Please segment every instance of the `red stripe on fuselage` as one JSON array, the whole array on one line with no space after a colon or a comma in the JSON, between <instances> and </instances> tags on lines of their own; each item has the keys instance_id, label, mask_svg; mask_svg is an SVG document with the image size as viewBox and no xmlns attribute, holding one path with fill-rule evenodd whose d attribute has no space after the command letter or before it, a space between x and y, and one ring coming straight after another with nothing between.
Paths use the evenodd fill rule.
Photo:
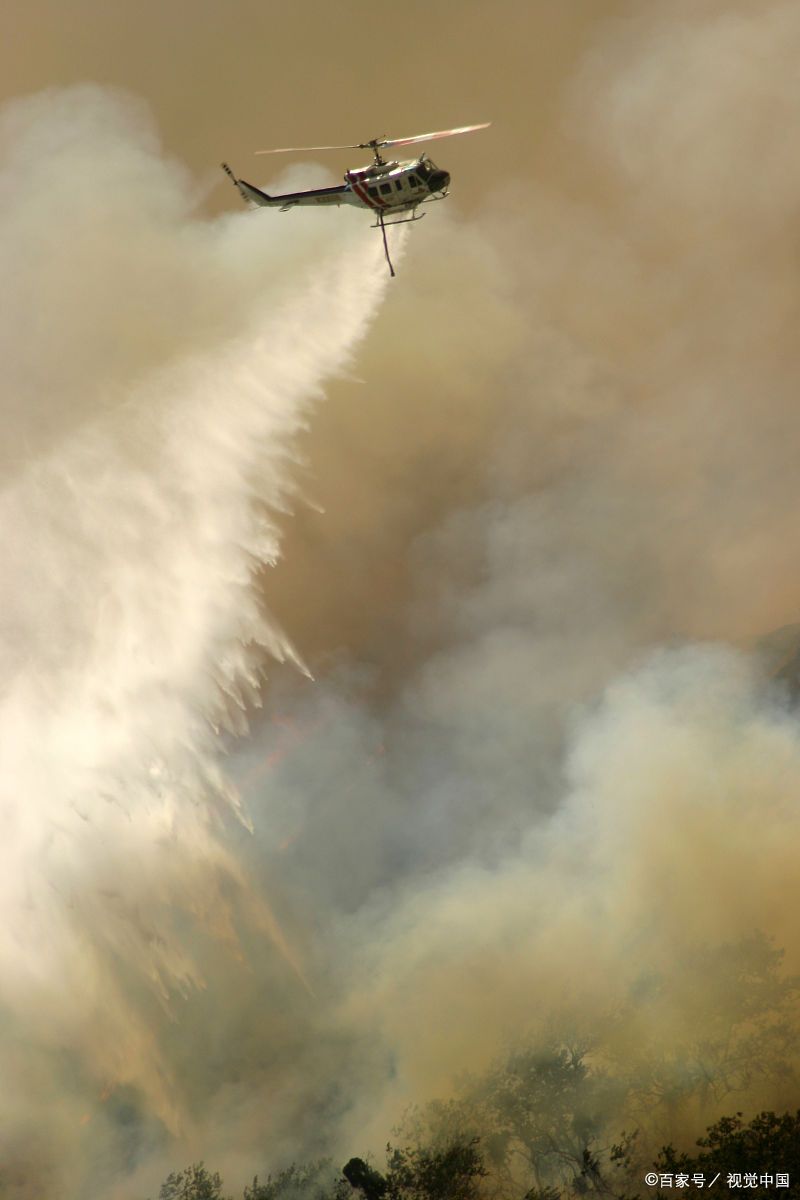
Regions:
<instances>
[{"instance_id":1,"label":"red stripe on fuselage","mask_svg":"<svg viewBox=\"0 0 800 1200\"><path fill-rule=\"evenodd\" d=\"M368 193L365 185L350 178L350 183L352 188L355 193L367 207L377 208L386 206L385 202L377 196L374 200Z\"/></svg>"}]
</instances>

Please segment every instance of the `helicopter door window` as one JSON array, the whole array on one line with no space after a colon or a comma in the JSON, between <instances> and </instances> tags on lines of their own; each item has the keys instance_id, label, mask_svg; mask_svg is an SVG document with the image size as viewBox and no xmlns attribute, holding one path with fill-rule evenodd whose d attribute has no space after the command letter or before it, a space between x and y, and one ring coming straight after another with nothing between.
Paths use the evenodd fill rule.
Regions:
<instances>
[{"instance_id":1,"label":"helicopter door window","mask_svg":"<svg viewBox=\"0 0 800 1200\"><path fill-rule=\"evenodd\" d=\"M391 183L382 183L380 186L380 190L382 194L387 194L391 192Z\"/></svg>"},{"instance_id":2,"label":"helicopter door window","mask_svg":"<svg viewBox=\"0 0 800 1200\"><path fill-rule=\"evenodd\" d=\"M403 187L403 183L402 179L398 178L395 182L395 186L398 191L401 191Z\"/></svg>"},{"instance_id":3,"label":"helicopter door window","mask_svg":"<svg viewBox=\"0 0 800 1200\"><path fill-rule=\"evenodd\" d=\"M378 197L378 188L375 186L368 186L367 190L370 196L374 198Z\"/></svg>"},{"instance_id":4,"label":"helicopter door window","mask_svg":"<svg viewBox=\"0 0 800 1200\"><path fill-rule=\"evenodd\" d=\"M409 178L409 182L410 186L415 187L419 186L419 181L415 175L411 175Z\"/></svg>"}]
</instances>

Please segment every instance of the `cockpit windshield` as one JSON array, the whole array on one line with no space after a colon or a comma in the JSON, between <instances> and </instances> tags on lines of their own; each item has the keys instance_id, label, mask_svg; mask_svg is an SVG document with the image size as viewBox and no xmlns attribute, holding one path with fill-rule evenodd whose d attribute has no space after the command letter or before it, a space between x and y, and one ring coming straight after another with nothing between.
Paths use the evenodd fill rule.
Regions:
<instances>
[{"instance_id":1,"label":"cockpit windshield","mask_svg":"<svg viewBox=\"0 0 800 1200\"><path fill-rule=\"evenodd\" d=\"M415 172L423 182L427 182L432 170L433 165L430 160L422 159L415 165Z\"/></svg>"}]
</instances>

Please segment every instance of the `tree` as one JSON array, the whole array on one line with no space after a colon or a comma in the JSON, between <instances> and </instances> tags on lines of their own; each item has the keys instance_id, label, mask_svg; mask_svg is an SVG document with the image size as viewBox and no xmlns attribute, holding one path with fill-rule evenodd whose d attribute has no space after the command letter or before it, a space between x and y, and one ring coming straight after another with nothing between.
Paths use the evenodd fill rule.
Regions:
<instances>
[{"instance_id":1,"label":"tree","mask_svg":"<svg viewBox=\"0 0 800 1200\"><path fill-rule=\"evenodd\" d=\"M219 1174L210 1174L201 1162L193 1165L180 1172L170 1174L160 1189L159 1200L225 1200L222 1194L222 1182Z\"/></svg>"},{"instance_id":2,"label":"tree","mask_svg":"<svg viewBox=\"0 0 800 1200\"><path fill-rule=\"evenodd\" d=\"M479 1200L481 1181L487 1174L479 1147L479 1138L473 1138L468 1140L454 1141L442 1147L414 1147L402 1149L387 1147L388 1162L386 1200Z\"/></svg>"},{"instance_id":3,"label":"tree","mask_svg":"<svg viewBox=\"0 0 800 1200\"><path fill-rule=\"evenodd\" d=\"M612 1148L604 1143L609 1114L618 1110L627 1088L626 1082L614 1079L597 1065L587 1062L588 1043L553 1041L546 1045L522 1047L496 1064L483 1079L472 1081L460 1101L431 1106L428 1113L436 1139L446 1131L453 1137L459 1128L473 1137L479 1135L494 1181L493 1194L518 1198L525 1187L532 1188L532 1196L548 1197L552 1191L575 1186L576 1191L603 1190L596 1187L600 1162L605 1161Z\"/></svg>"},{"instance_id":4,"label":"tree","mask_svg":"<svg viewBox=\"0 0 800 1200\"><path fill-rule=\"evenodd\" d=\"M495 1197L516 1200L527 1190L540 1200L552 1200L552 1194L616 1194L624 1175L638 1190L655 1151L699 1113L724 1111L725 1096L736 1096L729 1108L748 1102L753 1111L771 1104L773 1096L799 1093L797 1019L800 979L784 974L781 953L760 933L688 956L671 972L653 972L639 980L628 1001L611 1013L599 1014L591 1036L552 1039L519 1047L496 1063L484 1077L468 1081L455 1100L429 1106L406 1123L406 1139L420 1144L479 1135ZM625 1139L620 1158L614 1155L620 1127L633 1131Z\"/></svg>"},{"instance_id":5,"label":"tree","mask_svg":"<svg viewBox=\"0 0 800 1200\"><path fill-rule=\"evenodd\" d=\"M705 1136L697 1140L700 1154L678 1154L671 1145L662 1150L653 1167L659 1173L703 1174L709 1180L719 1173L728 1185L728 1175L739 1176L739 1183L726 1186L728 1193L775 1199L775 1175L779 1172L788 1175L789 1187L780 1189L780 1196L800 1197L800 1109L794 1114L786 1113L779 1115L770 1111L763 1112L744 1125L741 1112L724 1118L708 1128ZM744 1183L745 1176L750 1176L751 1183ZM752 1186L753 1177L758 1180L758 1186Z\"/></svg>"},{"instance_id":6,"label":"tree","mask_svg":"<svg viewBox=\"0 0 800 1200\"><path fill-rule=\"evenodd\" d=\"M245 1186L243 1200L347 1200L352 1197L352 1187L333 1166L330 1159L323 1159L304 1165L292 1164L274 1177L270 1175L265 1183L259 1183L258 1176L254 1178L252 1186Z\"/></svg>"},{"instance_id":7,"label":"tree","mask_svg":"<svg viewBox=\"0 0 800 1200\"><path fill-rule=\"evenodd\" d=\"M387 1180L377 1171L362 1159L356 1157L349 1160L342 1169L342 1173L352 1188L360 1191L366 1200L383 1200L387 1193L388 1187Z\"/></svg>"},{"instance_id":8,"label":"tree","mask_svg":"<svg viewBox=\"0 0 800 1200\"><path fill-rule=\"evenodd\" d=\"M402 1148L387 1146L387 1167L385 1176L360 1158L352 1158L343 1169L343 1175L364 1200L479 1200L480 1184L486 1173L477 1138L466 1140L457 1140L441 1146L414 1146Z\"/></svg>"}]
</instances>

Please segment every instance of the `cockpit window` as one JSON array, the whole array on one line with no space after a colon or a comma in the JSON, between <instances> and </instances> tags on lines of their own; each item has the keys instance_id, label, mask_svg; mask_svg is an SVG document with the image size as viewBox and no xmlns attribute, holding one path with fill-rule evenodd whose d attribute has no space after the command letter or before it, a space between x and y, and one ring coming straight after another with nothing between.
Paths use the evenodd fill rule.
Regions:
<instances>
[{"instance_id":1,"label":"cockpit window","mask_svg":"<svg viewBox=\"0 0 800 1200\"><path fill-rule=\"evenodd\" d=\"M425 183L430 173L430 166L426 161L421 161L416 167L416 172Z\"/></svg>"},{"instance_id":2,"label":"cockpit window","mask_svg":"<svg viewBox=\"0 0 800 1200\"><path fill-rule=\"evenodd\" d=\"M411 187L415 187L419 186L419 180L416 175L412 175L409 176L408 182Z\"/></svg>"}]
</instances>

